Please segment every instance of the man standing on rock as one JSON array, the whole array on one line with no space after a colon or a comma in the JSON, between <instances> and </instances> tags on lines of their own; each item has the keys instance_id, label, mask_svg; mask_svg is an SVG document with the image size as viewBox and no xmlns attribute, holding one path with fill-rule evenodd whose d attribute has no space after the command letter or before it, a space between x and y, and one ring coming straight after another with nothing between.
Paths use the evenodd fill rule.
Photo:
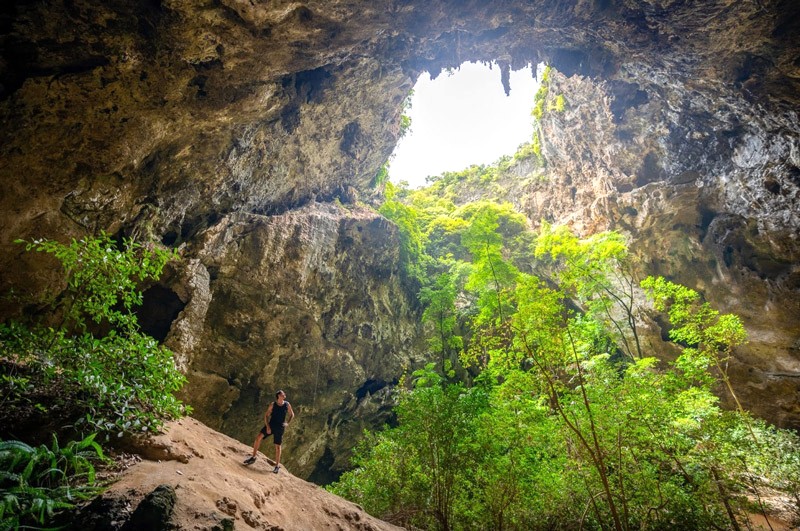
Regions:
<instances>
[{"instance_id":1,"label":"man standing on rock","mask_svg":"<svg viewBox=\"0 0 800 531\"><path fill-rule=\"evenodd\" d=\"M243 464L250 465L256 461L256 456L262 440L272 434L275 446L275 465L273 472L277 474L280 469L281 445L285 427L291 422L295 415L289 402L285 400L286 396L284 390L279 390L276 394L276 400L269 405L265 413L264 421L265 425L258 434L254 443L252 455L245 460Z\"/></svg>"}]
</instances>

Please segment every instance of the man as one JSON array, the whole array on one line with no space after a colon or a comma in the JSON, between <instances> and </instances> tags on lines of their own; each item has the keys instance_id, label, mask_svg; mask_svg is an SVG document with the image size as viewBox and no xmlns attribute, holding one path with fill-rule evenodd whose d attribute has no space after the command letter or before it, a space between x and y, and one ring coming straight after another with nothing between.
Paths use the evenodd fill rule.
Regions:
<instances>
[{"instance_id":1,"label":"man","mask_svg":"<svg viewBox=\"0 0 800 531\"><path fill-rule=\"evenodd\" d=\"M252 455L245 460L243 464L250 465L256 461L256 456L262 440L272 434L275 447L275 465L273 472L277 474L280 469L281 447L282 439L285 428L291 422L295 415L290 404L286 399L286 394L282 389L276 392L276 400L269 405L265 413L264 420L265 425L258 434L254 443Z\"/></svg>"}]
</instances>

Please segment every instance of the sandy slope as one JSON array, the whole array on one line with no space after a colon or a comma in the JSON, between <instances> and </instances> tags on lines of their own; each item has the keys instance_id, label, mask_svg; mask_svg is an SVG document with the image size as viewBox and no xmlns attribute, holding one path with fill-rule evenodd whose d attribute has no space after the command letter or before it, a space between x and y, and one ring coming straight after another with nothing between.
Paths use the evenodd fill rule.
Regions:
<instances>
[{"instance_id":1,"label":"sandy slope","mask_svg":"<svg viewBox=\"0 0 800 531\"><path fill-rule=\"evenodd\" d=\"M179 529L205 529L220 528L226 518L232 519L236 529L285 530L396 530L400 528L371 517L358 506L331 494L318 486L296 477L282 467L279 474L274 474L272 464L262 453L255 464L246 467L241 463L250 450L246 445L213 430L191 417L167 424L166 432L137 449L146 458L124 471L117 482L105 493L104 498L128 499L131 510L159 485L173 486L178 497L170 523ZM284 452L291 452L291 434L289 430L284 441ZM274 447L269 441L261 448L271 455Z\"/></svg>"}]
</instances>

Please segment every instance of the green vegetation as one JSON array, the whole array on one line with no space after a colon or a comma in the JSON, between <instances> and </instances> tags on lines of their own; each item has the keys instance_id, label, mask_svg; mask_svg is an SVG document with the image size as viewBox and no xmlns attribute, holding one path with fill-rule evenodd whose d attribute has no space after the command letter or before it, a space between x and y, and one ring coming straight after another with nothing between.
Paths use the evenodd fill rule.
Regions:
<instances>
[{"instance_id":1,"label":"green vegetation","mask_svg":"<svg viewBox=\"0 0 800 531\"><path fill-rule=\"evenodd\" d=\"M550 77L552 74L552 68L548 65L543 71L540 83L540 87L534 97L534 106L530 114L539 122L547 111L553 112L564 112L566 105L565 97L561 93L550 98Z\"/></svg>"},{"instance_id":2,"label":"green vegetation","mask_svg":"<svg viewBox=\"0 0 800 531\"><path fill-rule=\"evenodd\" d=\"M428 330L430 355L437 362L415 373L399 394L396 427L369 434L354 455L354 468L329 489L364 506L370 513L400 525L430 529L742 529L752 513L769 513L762 493L775 488L800 501L800 441L795 433L775 429L749 415L740 405L734 412L722 409L713 391L723 386L738 405L726 372L726 360L746 336L737 316L719 314L690 289L654 277L638 283L631 273L626 243L621 235L611 232L580 239L564 228L543 223L538 234L528 230L527 220L509 205L482 201L457 205L458 187L492 172L474 167L468 171L444 174L425 190L392 189L383 213L399 224L413 268ZM670 336L682 353L673 361L642 340L640 299L644 291L670 322Z\"/></svg>"},{"instance_id":3,"label":"green vegetation","mask_svg":"<svg viewBox=\"0 0 800 531\"><path fill-rule=\"evenodd\" d=\"M102 490L97 484L93 462L101 461L105 458L100 447L94 440L94 434L79 441L72 441L62 448L54 436L50 448L44 445L33 447L19 441L0 441L0 491L2 495L0 502L0 523L3 529L16 529L47 525L57 516L58 512L75 508L76 503L90 499Z\"/></svg>"},{"instance_id":4,"label":"green vegetation","mask_svg":"<svg viewBox=\"0 0 800 531\"><path fill-rule=\"evenodd\" d=\"M400 256L403 267L402 271L406 280L411 283L419 282L424 275L424 258L421 245L422 239L416 217L416 212L399 201L390 198L394 188L391 183L387 183L387 199L379 210L381 214L390 219L396 224L399 230L401 239Z\"/></svg>"},{"instance_id":5,"label":"green vegetation","mask_svg":"<svg viewBox=\"0 0 800 531\"><path fill-rule=\"evenodd\" d=\"M411 131L412 120L407 113L412 107L412 100L414 93L412 89L403 102L402 106L398 138L400 139L407 135Z\"/></svg>"},{"instance_id":6,"label":"green vegetation","mask_svg":"<svg viewBox=\"0 0 800 531\"><path fill-rule=\"evenodd\" d=\"M30 384L40 387L55 386L61 395L84 415L77 421L87 423L87 430L118 434L159 429L162 419L180 416L183 406L173 395L183 384L185 377L176 369L171 352L140 331L133 308L142 303L142 295L137 286L146 280L158 277L167 261L175 258L175 254L126 240L121 250L115 241L104 235L97 238L87 238L67 244L46 240L36 240L25 244L27 249L52 255L61 263L65 276L66 288L50 300L48 316L56 316L54 323L25 323L16 321L0 324L0 356L18 370L20 375L5 393L4 408L23 407ZM26 378L31 380L25 386L21 383Z\"/></svg>"},{"instance_id":7,"label":"green vegetation","mask_svg":"<svg viewBox=\"0 0 800 531\"><path fill-rule=\"evenodd\" d=\"M371 188L377 188L384 185L388 182L390 174L389 173L389 161L388 161L382 165L374 177L371 183Z\"/></svg>"},{"instance_id":8,"label":"green vegetation","mask_svg":"<svg viewBox=\"0 0 800 531\"><path fill-rule=\"evenodd\" d=\"M40 305L35 319L11 321L0 324L0 360L5 370L0 389L4 420L13 419L17 430L38 419L49 429L66 432L80 439L60 448L54 434L51 448L30 446L20 441L0 441L0 474L2 478L0 516L3 528L48 524L57 514L97 492L91 459L103 459L103 453L94 438L98 432L105 437L159 430L164 420L180 416L186 409L174 395L186 379L177 369L171 352L140 331L134 308L142 303L141 284L159 277L165 264L176 257L174 253L128 241L119 243L104 235L64 244L48 240L20 241L27 249L54 257L63 267L64 284Z\"/></svg>"},{"instance_id":9,"label":"green vegetation","mask_svg":"<svg viewBox=\"0 0 800 531\"><path fill-rule=\"evenodd\" d=\"M412 122L411 117L403 113L400 118L400 128L398 137L403 138L410 131Z\"/></svg>"},{"instance_id":10,"label":"green vegetation","mask_svg":"<svg viewBox=\"0 0 800 531\"><path fill-rule=\"evenodd\" d=\"M549 79L552 69L549 65L543 71L540 82L540 86L537 92L534 96L534 106L531 114L537 121L541 120L545 110L545 105L549 92Z\"/></svg>"},{"instance_id":11,"label":"green vegetation","mask_svg":"<svg viewBox=\"0 0 800 531\"><path fill-rule=\"evenodd\" d=\"M565 98L562 94L557 95L552 103L548 108L548 110L559 112L564 112L566 104Z\"/></svg>"},{"instance_id":12,"label":"green vegetation","mask_svg":"<svg viewBox=\"0 0 800 531\"><path fill-rule=\"evenodd\" d=\"M540 161L542 160L541 139L538 132L534 132L532 143L532 152L537 156Z\"/></svg>"},{"instance_id":13,"label":"green vegetation","mask_svg":"<svg viewBox=\"0 0 800 531\"><path fill-rule=\"evenodd\" d=\"M514 162L528 159L538 154L535 151L535 147L533 142L528 143L524 143L519 146L513 157Z\"/></svg>"},{"instance_id":14,"label":"green vegetation","mask_svg":"<svg viewBox=\"0 0 800 531\"><path fill-rule=\"evenodd\" d=\"M555 112L560 113L565 111L567 103L563 94L559 94L552 98L550 90L550 78L552 74L552 68L548 66L543 70L540 83L540 87L534 97L534 104L531 114L536 119L532 141L525 149L525 155L529 153L536 156L540 163L544 164L544 160L542 154L541 137L542 133L540 123L546 112ZM518 158L525 158L521 156Z\"/></svg>"}]
</instances>

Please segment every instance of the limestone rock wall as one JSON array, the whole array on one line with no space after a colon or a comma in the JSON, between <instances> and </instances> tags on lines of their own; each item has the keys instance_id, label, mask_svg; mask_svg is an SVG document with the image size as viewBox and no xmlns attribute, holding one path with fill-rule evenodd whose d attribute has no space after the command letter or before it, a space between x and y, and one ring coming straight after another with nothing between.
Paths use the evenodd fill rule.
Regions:
<instances>
[{"instance_id":1,"label":"limestone rock wall","mask_svg":"<svg viewBox=\"0 0 800 531\"><path fill-rule=\"evenodd\" d=\"M331 12L311 11L298 4L259 6L257 15L242 10L245 3L85 1L72 2L12 2L3 8L3 59L0 63L0 92L3 126L0 136L0 179L3 183L0 228L3 250L4 288L17 279L13 262L21 253L8 244L15 238L79 234L101 230L158 239L171 246L183 243L230 211L281 212L318 196L330 199L351 185L366 188L397 139L401 102L412 85L409 76L396 64L386 64L362 43L376 30L367 23L373 10L322 3Z\"/></svg>"},{"instance_id":2,"label":"limestone rock wall","mask_svg":"<svg viewBox=\"0 0 800 531\"><path fill-rule=\"evenodd\" d=\"M206 272L187 276L191 279L205 277L208 281L186 289L187 306L176 321L166 342L184 362L189 379L184 398L195 407L195 416L207 424L242 441L251 442L263 424L263 413L279 388L285 390L298 418L287 429L284 458L294 473L323 482L348 466L347 457L364 428L378 426L390 420L391 390L404 369L418 366L419 334L410 300L399 279L398 232L388 221L368 209L315 203L281 215L233 214L222 219L214 228L207 231L198 245L196 268ZM274 452L271 441L261 448L270 457ZM183 279L175 278L175 287L185 286Z\"/></svg>"},{"instance_id":3,"label":"limestone rock wall","mask_svg":"<svg viewBox=\"0 0 800 531\"><path fill-rule=\"evenodd\" d=\"M541 176L523 195L522 205L534 223L541 219L568 224L583 234L609 229L618 229L630 237L632 249L641 261L640 275L659 274L697 289L720 310L739 314L745 320L750 342L738 350L729 370L736 381L739 395L755 413L786 426L797 426L800 413L800 181L797 177L800 148L800 127L793 112L778 116L765 115L728 87L716 85L701 93L686 89L691 80L661 85L657 76L632 88L615 82L599 84L580 76L568 77L553 71L540 132L546 166ZM554 99L560 95L567 102L562 112L554 110ZM618 99L634 97L638 104L619 108ZM669 94L666 100L650 96L659 91ZM651 330L656 342L662 330Z\"/></svg>"}]
</instances>

